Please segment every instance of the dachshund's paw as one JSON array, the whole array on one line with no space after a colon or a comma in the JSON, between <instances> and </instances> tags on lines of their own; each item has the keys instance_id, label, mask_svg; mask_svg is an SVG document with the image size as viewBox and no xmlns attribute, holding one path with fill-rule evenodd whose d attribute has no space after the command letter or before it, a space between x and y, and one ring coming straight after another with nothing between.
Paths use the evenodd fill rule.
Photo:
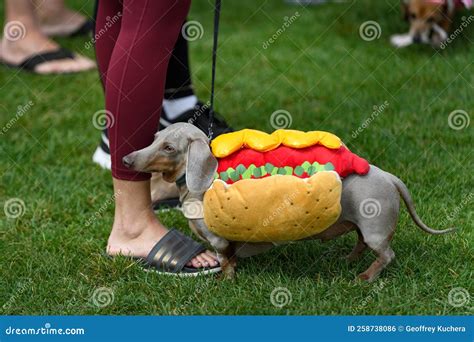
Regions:
<instances>
[{"instance_id":1,"label":"dachshund's paw","mask_svg":"<svg viewBox=\"0 0 474 342\"><path fill-rule=\"evenodd\" d=\"M396 35L392 35L390 39L392 45L398 48L402 48L410 45L413 44L413 39L411 35L407 34L398 34Z\"/></svg>"},{"instance_id":2,"label":"dachshund's paw","mask_svg":"<svg viewBox=\"0 0 474 342\"><path fill-rule=\"evenodd\" d=\"M219 279L221 280L230 281L235 281L236 279L236 275L235 271L231 272L223 272L219 275Z\"/></svg>"},{"instance_id":3,"label":"dachshund's paw","mask_svg":"<svg viewBox=\"0 0 474 342\"><path fill-rule=\"evenodd\" d=\"M371 283L372 282L377 278L377 275L373 275L366 271L358 275L357 279Z\"/></svg>"},{"instance_id":4,"label":"dachshund's paw","mask_svg":"<svg viewBox=\"0 0 474 342\"><path fill-rule=\"evenodd\" d=\"M231 281L235 280L236 276L236 268L229 265L223 265L222 267L222 271L220 275L220 279L225 280L231 280Z\"/></svg>"}]
</instances>

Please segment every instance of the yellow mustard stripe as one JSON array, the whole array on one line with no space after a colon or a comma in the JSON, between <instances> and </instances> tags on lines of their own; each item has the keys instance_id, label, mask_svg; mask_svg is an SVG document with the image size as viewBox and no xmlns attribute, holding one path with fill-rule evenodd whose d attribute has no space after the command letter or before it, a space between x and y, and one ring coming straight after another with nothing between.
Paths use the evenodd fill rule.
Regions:
<instances>
[{"instance_id":1,"label":"yellow mustard stripe","mask_svg":"<svg viewBox=\"0 0 474 342\"><path fill-rule=\"evenodd\" d=\"M287 130L279 129L270 134L261 131L249 129L242 130L221 135L214 139L211 144L211 148L214 155L219 158L223 158L237 151L243 147L250 148L262 152L269 151L274 149L281 145L293 148L304 148L319 144L331 149L336 149L342 146L342 141L335 135L331 133L323 131L315 131L305 132L294 130Z\"/></svg>"}]
</instances>

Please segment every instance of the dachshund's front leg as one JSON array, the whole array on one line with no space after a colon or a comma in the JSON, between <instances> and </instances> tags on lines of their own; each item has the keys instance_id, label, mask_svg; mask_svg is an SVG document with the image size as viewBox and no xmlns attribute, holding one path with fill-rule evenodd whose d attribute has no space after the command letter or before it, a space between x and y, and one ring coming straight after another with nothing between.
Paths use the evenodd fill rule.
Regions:
<instances>
[{"instance_id":1,"label":"dachshund's front leg","mask_svg":"<svg viewBox=\"0 0 474 342\"><path fill-rule=\"evenodd\" d=\"M218 258L221 265L222 271L222 278L232 280L235 278L237 263L237 257L235 251L235 244L231 242L228 242L228 246L225 249L218 251Z\"/></svg>"},{"instance_id":2,"label":"dachshund's front leg","mask_svg":"<svg viewBox=\"0 0 474 342\"><path fill-rule=\"evenodd\" d=\"M237 260L235 244L224 239L216 236L209 232L210 236L207 237L210 244L216 250L218 259L222 269L222 279L234 279L236 274Z\"/></svg>"},{"instance_id":3,"label":"dachshund's front leg","mask_svg":"<svg viewBox=\"0 0 474 342\"><path fill-rule=\"evenodd\" d=\"M209 231L203 219L199 219L197 220L190 220L190 226L193 231L203 240L207 242L214 248L217 253L217 256L222 269L222 279L232 279L235 277L237 262L235 243L230 242L225 239L220 237Z\"/></svg>"}]
</instances>

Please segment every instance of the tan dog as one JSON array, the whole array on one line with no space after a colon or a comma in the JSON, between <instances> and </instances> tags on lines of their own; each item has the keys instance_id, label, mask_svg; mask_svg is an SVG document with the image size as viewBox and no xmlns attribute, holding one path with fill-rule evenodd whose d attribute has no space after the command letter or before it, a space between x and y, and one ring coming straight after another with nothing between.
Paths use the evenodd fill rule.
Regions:
<instances>
[{"instance_id":1,"label":"tan dog","mask_svg":"<svg viewBox=\"0 0 474 342\"><path fill-rule=\"evenodd\" d=\"M414 43L430 44L434 47L438 47L448 39L448 32L450 32L453 20L458 9L465 7L468 8L472 6L472 0L404 0L402 3L402 10L404 18L410 23L410 27L409 32L405 34L393 35L390 42L395 46L400 48L408 46Z\"/></svg>"}]
</instances>

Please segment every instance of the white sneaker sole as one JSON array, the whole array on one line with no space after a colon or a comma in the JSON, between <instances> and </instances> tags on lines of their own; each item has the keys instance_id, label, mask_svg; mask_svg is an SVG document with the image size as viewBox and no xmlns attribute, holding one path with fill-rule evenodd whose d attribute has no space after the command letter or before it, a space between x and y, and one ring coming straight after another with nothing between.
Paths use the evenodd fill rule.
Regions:
<instances>
[{"instance_id":1,"label":"white sneaker sole","mask_svg":"<svg viewBox=\"0 0 474 342\"><path fill-rule=\"evenodd\" d=\"M97 164L104 169L111 170L111 159L110 155L103 151L101 147L97 147L94 153L92 158L93 162Z\"/></svg>"}]
</instances>

